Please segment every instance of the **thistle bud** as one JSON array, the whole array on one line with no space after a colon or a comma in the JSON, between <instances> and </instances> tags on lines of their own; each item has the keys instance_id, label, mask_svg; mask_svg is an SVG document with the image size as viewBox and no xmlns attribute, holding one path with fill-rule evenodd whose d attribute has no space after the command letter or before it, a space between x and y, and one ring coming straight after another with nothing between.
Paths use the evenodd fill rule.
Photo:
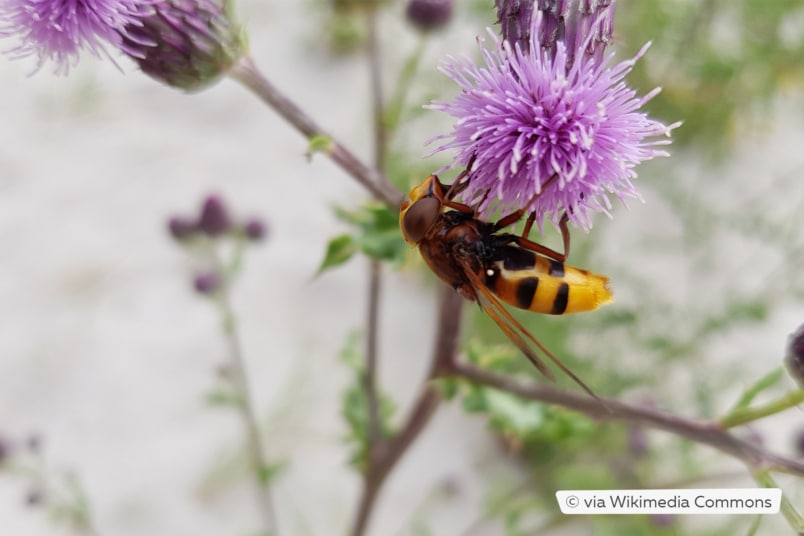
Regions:
<instances>
[{"instance_id":1,"label":"thistle bud","mask_svg":"<svg viewBox=\"0 0 804 536\"><path fill-rule=\"evenodd\" d=\"M439 29L448 23L451 17L453 8L453 0L409 0L406 11L406 15L409 21L418 29L422 31L431 31Z\"/></svg>"},{"instance_id":2,"label":"thistle bud","mask_svg":"<svg viewBox=\"0 0 804 536\"><path fill-rule=\"evenodd\" d=\"M215 195L211 195L204 200L198 224L198 228L204 233L210 236L217 236L225 233L229 231L231 227L231 219L228 211L222 199Z\"/></svg>"},{"instance_id":3,"label":"thistle bud","mask_svg":"<svg viewBox=\"0 0 804 536\"><path fill-rule=\"evenodd\" d=\"M256 218L252 218L247 221L243 227L243 232L248 239L254 241L260 241L266 236L266 227L263 221Z\"/></svg>"},{"instance_id":4,"label":"thistle bud","mask_svg":"<svg viewBox=\"0 0 804 536\"><path fill-rule=\"evenodd\" d=\"M168 230L171 236L177 241L182 242L188 239L199 230L196 222L186 217L180 216L173 216L168 221Z\"/></svg>"},{"instance_id":5,"label":"thistle bud","mask_svg":"<svg viewBox=\"0 0 804 536\"><path fill-rule=\"evenodd\" d=\"M196 275L193 282L195 290L199 293L205 295L211 295L218 291L221 285L222 281L219 273L215 271L208 271Z\"/></svg>"},{"instance_id":6,"label":"thistle bud","mask_svg":"<svg viewBox=\"0 0 804 536\"><path fill-rule=\"evenodd\" d=\"M802 325L792 334L788 338L786 354L785 359L785 363L789 373L802 389L804 386L804 325Z\"/></svg>"},{"instance_id":7,"label":"thistle bud","mask_svg":"<svg viewBox=\"0 0 804 536\"><path fill-rule=\"evenodd\" d=\"M230 12L231 0L163 0L150 4L152 11L134 24L129 24L121 35L122 39L121 49L138 63L143 72L155 79L174 87L189 91L198 90L213 83L223 76L243 53L245 47L241 29L234 21Z\"/></svg>"}]
</instances>

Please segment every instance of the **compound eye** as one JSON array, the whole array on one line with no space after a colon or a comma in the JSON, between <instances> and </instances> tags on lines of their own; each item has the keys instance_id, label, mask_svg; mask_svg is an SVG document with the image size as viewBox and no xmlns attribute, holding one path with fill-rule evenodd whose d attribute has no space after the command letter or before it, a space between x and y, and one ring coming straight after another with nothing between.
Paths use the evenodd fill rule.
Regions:
<instances>
[{"instance_id":1,"label":"compound eye","mask_svg":"<svg viewBox=\"0 0 804 536\"><path fill-rule=\"evenodd\" d=\"M416 201L406 212L403 219L403 228L406 235L411 242L418 243L424 238L428 230L436 220L441 209L441 202L434 198L428 197Z\"/></svg>"}]
</instances>

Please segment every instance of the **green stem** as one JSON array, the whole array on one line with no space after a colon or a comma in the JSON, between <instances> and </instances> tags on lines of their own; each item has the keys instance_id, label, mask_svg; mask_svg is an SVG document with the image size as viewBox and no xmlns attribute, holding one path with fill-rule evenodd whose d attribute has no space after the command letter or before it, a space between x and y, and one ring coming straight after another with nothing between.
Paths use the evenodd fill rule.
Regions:
<instances>
[{"instance_id":1,"label":"green stem","mask_svg":"<svg viewBox=\"0 0 804 536\"><path fill-rule=\"evenodd\" d=\"M740 408L733 411L720 420L720 425L725 429L731 428L752 422L771 415L787 410L800 404L804 403L804 389L795 390L790 392L778 399L763 405L749 408Z\"/></svg>"},{"instance_id":2,"label":"green stem","mask_svg":"<svg viewBox=\"0 0 804 536\"><path fill-rule=\"evenodd\" d=\"M781 512L787 521L797 534L804 534L804 517L782 493L780 508ZM779 488L767 469L753 471L753 478L762 486L766 488Z\"/></svg>"}]
</instances>

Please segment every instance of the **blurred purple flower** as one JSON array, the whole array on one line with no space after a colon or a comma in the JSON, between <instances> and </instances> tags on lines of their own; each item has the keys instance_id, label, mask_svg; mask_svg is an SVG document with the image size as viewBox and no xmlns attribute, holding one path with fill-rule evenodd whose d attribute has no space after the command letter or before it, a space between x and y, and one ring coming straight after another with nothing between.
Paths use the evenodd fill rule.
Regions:
<instances>
[{"instance_id":1,"label":"blurred purple flower","mask_svg":"<svg viewBox=\"0 0 804 536\"><path fill-rule=\"evenodd\" d=\"M252 241L261 241L266 235L266 225L261 219L255 218L251 218L245 222L243 229L245 236Z\"/></svg>"},{"instance_id":2,"label":"blurred purple flower","mask_svg":"<svg viewBox=\"0 0 804 536\"><path fill-rule=\"evenodd\" d=\"M453 9L453 0L409 0L406 9L406 15L408 20L418 29L424 31L430 31L438 29L447 24L451 18Z\"/></svg>"},{"instance_id":3,"label":"blurred purple flower","mask_svg":"<svg viewBox=\"0 0 804 536\"><path fill-rule=\"evenodd\" d=\"M231 227L231 219L229 211L221 197L216 195L210 195L205 200L202 206L201 213L199 218L198 227L201 231L212 237L220 235L229 231Z\"/></svg>"},{"instance_id":4,"label":"blurred purple flower","mask_svg":"<svg viewBox=\"0 0 804 536\"><path fill-rule=\"evenodd\" d=\"M183 241L189 239L199 231L198 223L193 219L183 216L177 215L169 218L168 223L168 230L173 238L179 241Z\"/></svg>"},{"instance_id":5,"label":"blurred purple flower","mask_svg":"<svg viewBox=\"0 0 804 536\"><path fill-rule=\"evenodd\" d=\"M194 278L193 283L195 290L201 294L208 295L214 294L216 292L220 289L222 282L221 275L216 271L208 271L197 274Z\"/></svg>"},{"instance_id":6,"label":"blurred purple flower","mask_svg":"<svg viewBox=\"0 0 804 536\"><path fill-rule=\"evenodd\" d=\"M480 203L479 211L487 216L499 208L506 212L525 206L544 188L543 194L527 208L535 214L540 229L546 217L556 224L566 211L572 223L587 230L591 227L591 214L595 212L609 213L611 208L610 193L622 200L640 197L631 181L637 176L633 168L640 162L668 154L656 146L670 144L669 133L677 124L668 126L649 118L639 108L659 92L658 88L640 98L623 80L646 50L646 46L632 59L610 66L611 56L601 62L596 61L597 48L590 55L577 53L586 50L597 34L590 34L585 42L576 37L571 45L579 47L570 54L564 41L558 40L553 49L540 46L543 16L540 10L532 16L531 35L528 50L502 42L492 34L493 48L480 47L485 65L477 65L467 58L460 60L451 58L441 66L441 71L456 82L461 90L452 102L434 102L429 108L446 112L458 119L451 133L434 139L447 141L432 151L459 150L450 167L466 167L471 163L471 179L463 197L467 203ZM606 25L600 21L588 27L598 29ZM608 9L600 17L611 17ZM569 63L575 55L580 61ZM650 140L658 135L666 139Z\"/></svg>"},{"instance_id":7,"label":"blurred purple flower","mask_svg":"<svg viewBox=\"0 0 804 536\"><path fill-rule=\"evenodd\" d=\"M7 51L14 57L37 56L37 71L49 60L55 62L57 74L66 74L77 61L81 50L86 49L96 56L108 55L104 42L118 48L127 29L139 26L141 17L152 11L153 0L0 0L0 36L19 36L20 44Z\"/></svg>"}]
</instances>

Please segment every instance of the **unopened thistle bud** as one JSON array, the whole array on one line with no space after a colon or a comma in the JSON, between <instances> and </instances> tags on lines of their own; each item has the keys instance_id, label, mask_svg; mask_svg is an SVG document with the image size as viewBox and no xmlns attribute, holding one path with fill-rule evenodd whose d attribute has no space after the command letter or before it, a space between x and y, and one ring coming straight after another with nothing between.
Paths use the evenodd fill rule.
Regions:
<instances>
[{"instance_id":1,"label":"unopened thistle bud","mask_svg":"<svg viewBox=\"0 0 804 536\"><path fill-rule=\"evenodd\" d=\"M194 287L197 292L204 295L210 295L216 293L220 288L222 283L222 279L220 275L217 271L207 271L198 274L194 277L193 284Z\"/></svg>"},{"instance_id":2,"label":"unopened thistle bud","mask_svg":"<svg viewBox=\"0 0 804 536\"><path fill-rule=\"evenodd\" d=\"M155 79L174 87L190 91L200 89L216 81L227 72L234 63L244 52L244 37L239 26L233 21L230 0L162 0L148 5L153 7L151 12L125 28L120 47L124 52L138 63L143 72Z\"/></svg>"},{"instance_id":3,"label":"unopened thistle bud","mask_svg":"<svg viewBox=\"0 0 804 536\"><path fill-rule=\"evenodd\" d=\"M448 23L451 17L453 8L453 0L409 0L406 10L406 15L409 21L418 29L422 31L431 31L439 29Z\"/></svg>"},{"instance_id":4,"label":"unopened thistle bud","mask_svg":"<svg viewBox=\"0 0 804 536\"><path fill-rule=\"evenodd\" d=\"M785 363L789 373L802 389L804 386L804 325L801 325L794 333L789 336L786 350Z\"/></svg>"},{"instance_id":5,"label":"unopened thistle bud","mask_svg":"<svg viewBox=\"0 0 804 536\"><path fill-rule=\"evenodd\" d=\"M222 199L219 196L211 195L204 200L198 224L198 228L204 233L210 236L217 236L227 233L231 228L231 218L228 210Z\"/></svg>"}]
</instances>

